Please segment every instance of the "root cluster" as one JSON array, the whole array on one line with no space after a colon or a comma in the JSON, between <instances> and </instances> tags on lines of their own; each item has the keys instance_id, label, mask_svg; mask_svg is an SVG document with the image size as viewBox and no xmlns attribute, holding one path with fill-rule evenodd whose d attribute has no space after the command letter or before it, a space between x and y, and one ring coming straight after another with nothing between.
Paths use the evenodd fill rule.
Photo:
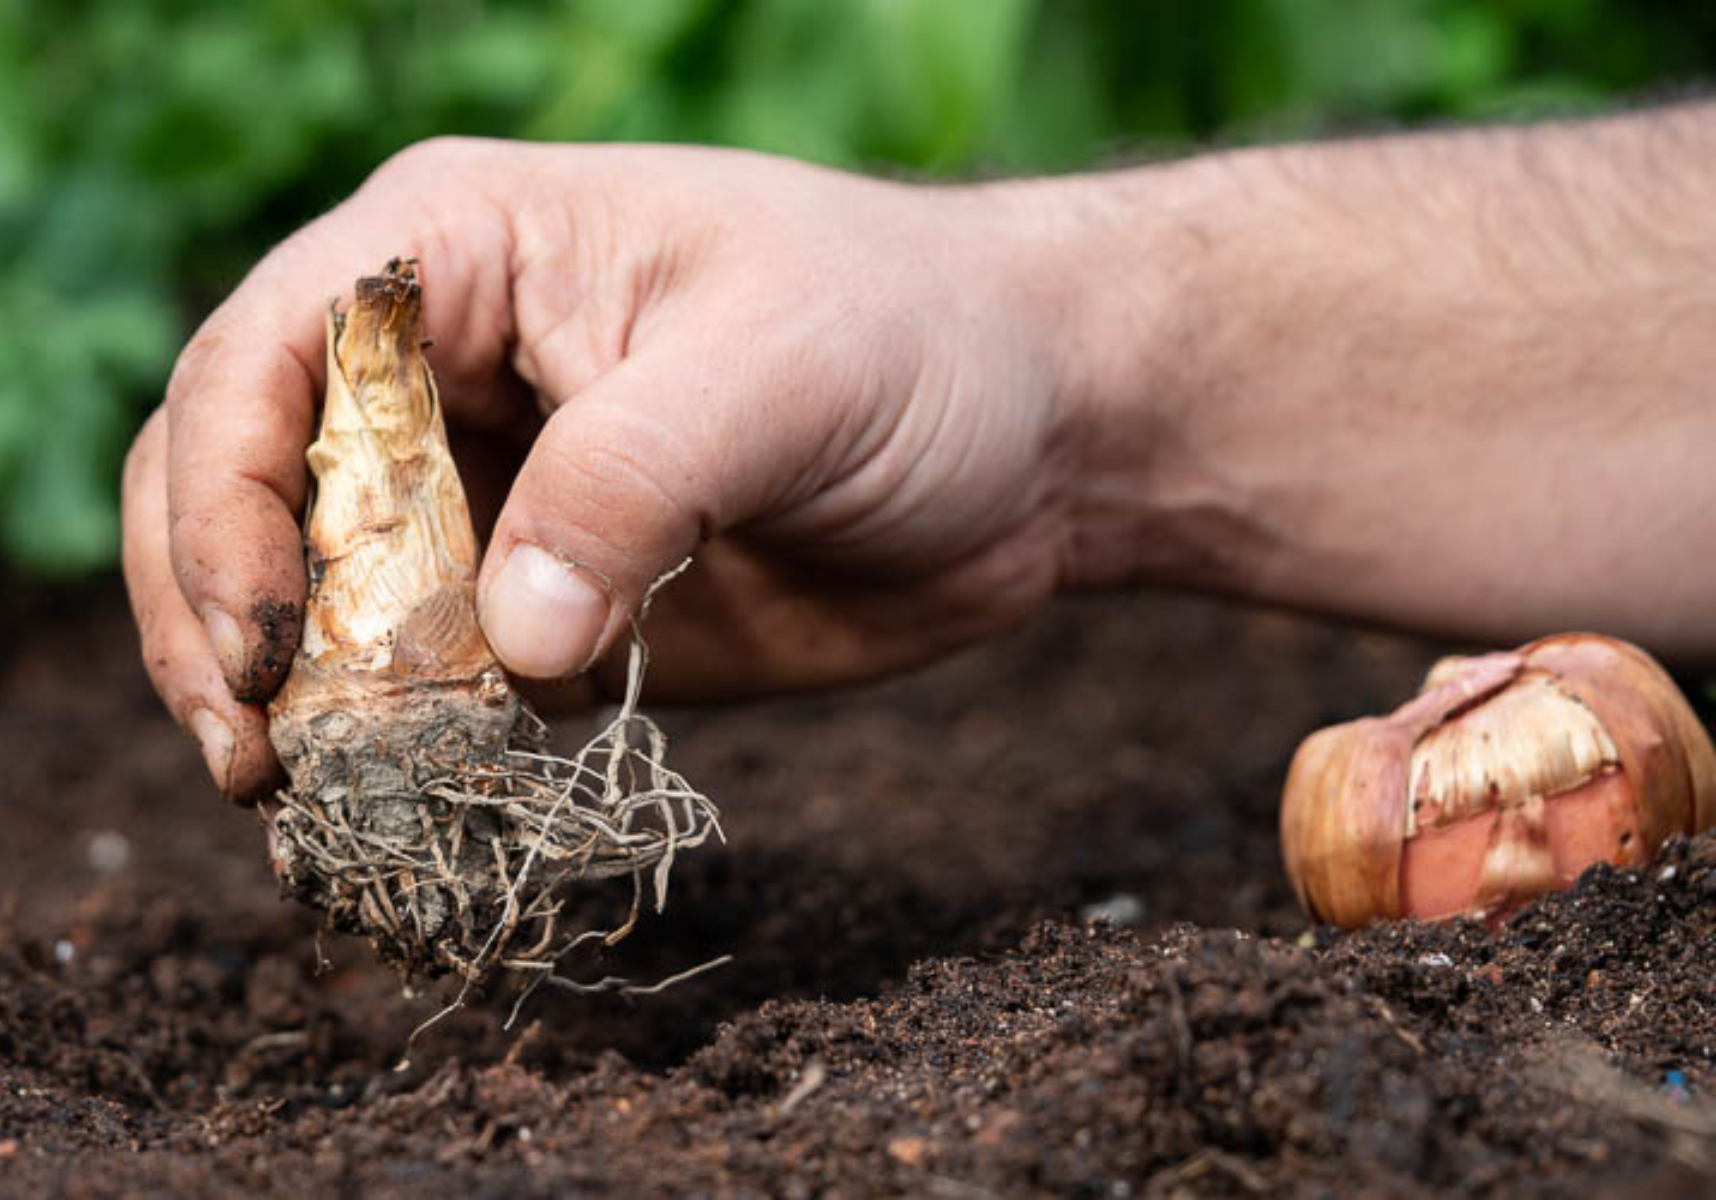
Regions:
<instances>
[{"instance_id":1,"label":"root cluster","mask_svg":"<svg viewBox=\"0 0 1716 1200\"><path fill-rule=\"evenodd\" d=\"M634 641L626 700L596 736L570 758L545 753L543 724L520 705L510 741L496 761L473 760L466 745L443 757L430 750L397 774L395 789L377 788L373 768L361 789L326 787L285 792L273 821L276 866L288 889L326 913L332 927L368 936L381 955L414 976L456 974L469 990L500 971L523 977L527 990L548 982L583 991L623 985L623 980L584 985L555 973L567 953L591 942L613 945L631 931L647 898L659 912L666 902L670 874L679 853L722 837L717 808L666 764L667 739L655 722L636 708L645 655L641 641ZM633 890L628 917L614 928L583 928L578 883L628 877Z\"/></svg>"}]
</instances>

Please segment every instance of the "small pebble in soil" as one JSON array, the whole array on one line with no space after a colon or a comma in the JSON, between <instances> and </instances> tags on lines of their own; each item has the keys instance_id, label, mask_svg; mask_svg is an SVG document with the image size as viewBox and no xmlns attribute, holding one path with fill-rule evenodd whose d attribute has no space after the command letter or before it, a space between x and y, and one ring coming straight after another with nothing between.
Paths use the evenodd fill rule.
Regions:
<instances>
[{"instance_id":1,"label":"small pebble in soil","mask_svg":"<svg viewBox=\"0 0 1716 1200\"><path fill-rule=\"evenodd\" d=\"M69 940L61 939L55 942L53 952L56 962L62 965L69 964L74 958L76 954L75 946Z\"/></svg>"},{"instance_id":2,"label":"small pebble in soil","mask_svg":"<svg viewBox=\"0 0 1716 1200\"><path fill-rule=\"evenodd\" d=\"M131 857L131 846L129 840L121 833L111 830L100 830L91 836L86 849L86 861L91 869L102 874L109 874L122 870L129 864Z\"/></svg>"},{"instance_id":3,"label":"small pebble in soil","mask_svg":"<svg viewBox=\"0 0 1716 1200\"><path fill-rule=\"evenodd\" d=\"M1137 895L1122 892L1101 901L1082 906L1080 910L1081 920L1086 923L1105 921L1117 926L1134 927L1142 924L1146 911L1143 901Z\"/></svg>"}]
</instances>

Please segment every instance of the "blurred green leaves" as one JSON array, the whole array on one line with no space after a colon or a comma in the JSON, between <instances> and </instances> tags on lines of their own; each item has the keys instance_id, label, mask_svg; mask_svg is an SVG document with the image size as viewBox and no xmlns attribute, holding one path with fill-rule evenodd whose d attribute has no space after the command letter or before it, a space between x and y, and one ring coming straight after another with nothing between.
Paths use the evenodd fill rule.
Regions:
<instances>
[{"instance_id":1,"label":"blurred green leaves","mask_svg":"<svg viewBox=\"0 0 1716 1200\"><path fill-rule=\"evenodd\" d=\"M125 443L160 389L187 328L277 239L348 193L390 152L427 135L453 132L548 139L679 140L746 146L834 164L934 177L1074 168L1140 152L1174 151L1211 136L1241 141L1424 119L1507 116L1589 107L1617 94L1700 76L1716 55L1716 8L1661 0L653 0L255 0L214 5L194 0L0 0L0 556L29 570L70 574L111 563L117 546L116 473Z\"/></svg>"}]
</instances>

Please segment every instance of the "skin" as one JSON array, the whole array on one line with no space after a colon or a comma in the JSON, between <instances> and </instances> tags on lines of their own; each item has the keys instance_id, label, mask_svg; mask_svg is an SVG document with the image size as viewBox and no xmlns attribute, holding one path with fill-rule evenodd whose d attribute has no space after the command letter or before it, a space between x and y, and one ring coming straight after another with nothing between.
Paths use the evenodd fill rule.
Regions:
<instances>
[{"instance_id":1,"label":"skin","mask_svg":"<svg viewBox=\"0 0 1716 1200\"><path fill-rule=\"evenodd\" d=\"M1716 561L1685 548L1716 543L1710 464L1716 371L1716 108L1697 106L1593 122L1231 152L1112 174L942 189L889 183L733 151L432 141L387 162L355 196L271 252L195 335L127 462L125 567L151 677L229 795L252 798L275 780L262 707L289 661L305 586L297 525L322 374L322 308L395 253L421 259L433 363L487 549L478 588L484 631L516 675L557 680L562 698L614 682L604 663L651 582L695 550L696 564L651 609L652 693L688 699L824 686L900 671L1020 624L1060 590L1148 580L1486 641L1597 626L1684 661L1716 661Z\"/></svg>"}]
</instances>

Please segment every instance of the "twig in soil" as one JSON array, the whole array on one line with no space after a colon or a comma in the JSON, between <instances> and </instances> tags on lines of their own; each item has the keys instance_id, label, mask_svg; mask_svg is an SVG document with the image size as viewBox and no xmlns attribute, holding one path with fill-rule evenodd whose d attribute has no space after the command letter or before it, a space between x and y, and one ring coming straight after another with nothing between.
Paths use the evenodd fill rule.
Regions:
<instances>
[{"instance_id":1,"label":"twig in soil","mask_svg":"<svg viewBox=\"0 0 1716 1200\"><path fill-rule=\"evenodd\" d=\"M1426 1052L1426 1048L1422 1040L1416 1035L1402 1026L1391 1008L1379 998L1373 996L1367 998L1367 1005L1373 1014L1381 1018L1401 1041L1418 1055L1423 1056Z\"/></svg>"},{"instance_id":2,"label":"twig in soil","mask_svg":"<svg viewBox=\"0 0 1716 1200\"><path fill-rule=\"evenodd\" d=\"M161 1112L172 1112L171 1108L162 1098L140 1063L128 1053L109 1047L106 1052L113 1062L118 1063L154 1109Z\"/></svg>"},{"instance_id":3,"label":"twig in soil","mask_svg":"<svg viewBox=\"0 0 1716 1200\"><path fill-rule=\"evenodd\" d=\"M503 1061L503 1065L509 1068L517 1067L521 1063L524 1053L540 1036L542 1029L541 1020L533 1020L513 1041L509 1047Z\"/></svg>"},{"instance_id":4,"label":"twig in soil","mask_svg":"<svg viewBox=\"0 0 1716 1200\"><path fill-rule=\"evenodd\" d=\"M805 1066L798 1080L774 1110L774 1116L777 1120L787 1116L825 1083L828 1071L820 1058L813 1058Z\"/></svg>"},{"instance_id":5,"label":"twig in soil","mask_svg":"<svg viewBox=\"0 0 1716 1200\"><path fill-rule=\"evenodd\" d=\"M1177 1069L1184 1085L1192 1064L1193 1036L1186 1010L1178 971L1170 970L1163 977L1168 996L1168 1008L1170 1025L1173 1035Z\"/></svg>"},{"instance_id":6,"label":"twig in soil","mask_svg":"<svg viewBox=\"0 0 1716 1200\"><path fill-rule=\"evenodd\" d=\"M282 1048L296 1048L307 1044L311 1040L308 1030L290 1030L270 1033L257 1036L246 1043L238 1050L236 1057L242 1058L254 1054Z\"/></svg>"},{"instance_id":7,"label":"twig in soil","mask_svg":"<svg viewBox=\"0 0 1716 1200\"><path fill-rule=\"evenodd\" d=\"M1224 1175L1248 1193L1263 1194L1269 1192L1269 1185L1263 1177L1240 1159L1215 1148L1205 1148L1175 1166L1158 1173L1150 1180L1148 1194L1159 1194L1163 1191L1170 1190L1214 1172Z\"/></svg>"}]
</instances>

